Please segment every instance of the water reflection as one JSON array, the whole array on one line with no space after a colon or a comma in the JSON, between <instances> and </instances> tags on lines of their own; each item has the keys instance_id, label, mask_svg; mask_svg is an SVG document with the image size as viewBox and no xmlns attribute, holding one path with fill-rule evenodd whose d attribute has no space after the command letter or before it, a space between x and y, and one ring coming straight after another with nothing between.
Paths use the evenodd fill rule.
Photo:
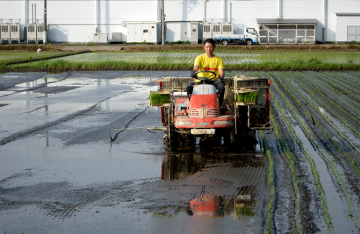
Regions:
<instances>
[{"instance_id":1,"label":"water reflection","mask_svg":"<svg viewBox=\"0 0 360 234\"><path fill-rule=\"evenodd\" d=\"M161 179L177 180L181 180L189 175L198 171L204 166L206 162L206 158L204 157L199 153L200 154L169 155L165 155L163 160L162 167L162 172Z\"/></svg>"},{"instance_id":2,"label":"water reflection","mask_svg":"<svg viewBox=\"0 0 360 234\"><path fill-rule=\"evenodd\" d=\"M254 152L252 153L243 153L219 154L219 153L215 155L210 153L190 153L168 154L164 156L162 166L162 172L161 179L178 180L184 179L184 178L201 170L208 163L225 164L229 164L232 168L247 167L260 167L264 166L263 153L259 152Z\"/></svg>"},{"instance_id":3,"label":"water reflection","mask_svg":"<svg viewBox=\"0 0 360 234\"><path fill-rule=\"evenodd\" d=\"M226 198L213 194L206 194L196 198L192 199L189 203L187 214L197 216L222 217L233 214L235 220L243 216L247 216L251 217L255 215L254 210L255 206L255 202L254 198L256 191L254 186L244 186L239 193L235 198Z\"/></svg>"},{"instance_id":4,"label":"water reflection","mask_svg":"<svg viewBox=\"0 0 360 234\"><path fill-rule=\"evenodd\" d=\"M178 192L182 194L195 194L188 201L185 206L186 213L191 216L223 217L233 214L233 219L238 219L245 216L250 217L255 216L255 212L257 196L260 190L258 187L263 188L266 162L263 154L258 152L243 154L214 154L209 152L205 153L198 153L168 154L163 157L161 180L167 180L177 187L185 187Z\"/></svg>"}]
</instances>

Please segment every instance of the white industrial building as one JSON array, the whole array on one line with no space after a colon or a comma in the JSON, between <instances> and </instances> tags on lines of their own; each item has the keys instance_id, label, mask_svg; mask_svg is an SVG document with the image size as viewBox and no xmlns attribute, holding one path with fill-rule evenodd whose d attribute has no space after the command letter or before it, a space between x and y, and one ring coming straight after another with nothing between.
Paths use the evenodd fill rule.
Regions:
<instances>
[{"instance_id":1,"label":"white industrial building","mask_svg":"<svg viewBox=\"0 0 360 234\"><path fill-rule=\"evenodd\" d=\"M164 0L165 30L165 41L199 41L203 38L202 31L204 24L226 23L232 25L234 34L243 34L246 28L255 28L259 35L259 42L263 44L272 43L315 43L315 41L326 42L360 41L360 0L221 0ZM1 29L8 30L19 24L20 32L19 36L22 42L33 41L38 42L42 40L43 35L41 30L34 27L44 23L44 3L46 3L47 42L117 42L121 41L134 42L161 42L162 29L161 24L162 0L37 0L0 0L0 17ZM17 38L10 37L9 32L0 30L0 43L15 43Z\"/></svg>"}]
</instances>

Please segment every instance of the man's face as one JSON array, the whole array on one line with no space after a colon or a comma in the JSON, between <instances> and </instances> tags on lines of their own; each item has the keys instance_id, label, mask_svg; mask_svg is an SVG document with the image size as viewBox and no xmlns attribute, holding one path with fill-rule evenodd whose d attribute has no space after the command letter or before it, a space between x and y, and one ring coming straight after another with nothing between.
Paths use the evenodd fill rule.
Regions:
<instances>
[{"instance_id":1,"label":"man's face","mask_svg":"<svg viewBox=\"0 0 360 234\"><path fill-rule=\"evenodd\" d=\"M204 46L204 48L206 55L211 56L213 56L213 54L215 47L212 43L206 43Z\"/></svg>"}]
</instances>

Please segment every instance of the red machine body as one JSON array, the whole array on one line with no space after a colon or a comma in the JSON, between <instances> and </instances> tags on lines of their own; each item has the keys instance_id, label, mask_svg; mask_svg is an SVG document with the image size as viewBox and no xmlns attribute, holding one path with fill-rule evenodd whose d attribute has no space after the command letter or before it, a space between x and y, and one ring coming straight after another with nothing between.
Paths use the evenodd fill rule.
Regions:
<instances>
[{"instance_id":1,"label":"red machine body","mask_svg":"<svg viewBox=\"0 0 360 234\"><path fill-rule=\"evenodd\" d=\"M186 97L177 97L175 108L174 123L176 128L181 129L207 129L224 128L228 128L233 126L233 117L230 115L220 115L220 108L218 94L214 93L215 94L192 94L190 100Z\"/></svg>"},{"instance_id":2,"label":"red machine body","mask_svg":"<svg viewBox=\"0 0 360 234\"><path fill-rule=\"evenodd\" d=\"M160 79L158 95L168 96L170 100L160 104L151 104L154 106L161 106L161 120L165 130L164 143L170 151L180 148L184 145L191 145L197 142L194 137L200 137L201 139L210 138L216 141L220 140L221 144L234 146L235 148L239 148L241 144L247 147L249 139L254 138L256 130L267 130L271 129L269 116L270 112L270 96L269 92L270 82L267 78L236 76L232 78L225 78L225 92L224 101L220 107L218 91L213 84L205 83L198 83L193 88L193 92L189 99L187 95L186 88L189 82L194 82L192 78L183 78L165 77Z\"/></svg>"}]
</instances>

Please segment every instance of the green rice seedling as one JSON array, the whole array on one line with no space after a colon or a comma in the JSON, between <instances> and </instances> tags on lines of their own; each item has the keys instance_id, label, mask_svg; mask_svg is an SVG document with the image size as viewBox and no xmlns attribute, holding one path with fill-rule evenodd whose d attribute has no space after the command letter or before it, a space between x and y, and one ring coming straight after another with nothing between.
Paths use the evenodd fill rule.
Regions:
<instances>
[{"instance_id":1,"label":"green rice seedling","mask_svg":"<svg viewBox=\"0 0 360 234\"><path fill-rule=\"evenodd\" d=\"M319 97L310 91L303 83L299 83L300 86L305 90L319 103L326 108L329 112L333 113L329 106L330 105L324 105L320 98ZM339 105L338 104L334 104L336 107L338 109L347 116L355 121L358 119L354 116L349 114L348 111L347 111ZM310 105L313 106L316 111L332 126L333 126L333 124L331 120L322 113L319 110L314 104L310 102ZM347 123L341 118L338 118L340 122L341 122L355 133L356 130L354 126ZM340 135L343 135L342 132L335 128ZM332 114L335 116L337 116L337 114ZM325 97L326 101L327 100L329 99ZM311 86L311 84L308 84L308 86Z\"/></svg>"},{"instance_id":2,"label":"green rice seedling","mask_svg":"<svg viewBox=\"0 0 360 234\"><path fill-rule=\"evenodd\" d=\"M305 150L304 153L304 154L309 162L310 162L312 172L314 177L315 185L320 193L321 203L325 220L326 224L327 224L328 230L331 233L333 233L334 229L333 225L331 220L332 220L331 216L329 212L327 203L326 198L325 192L321 184L320 180L320 176L318 171L317 170L316 165L314 161L310 155L309 156Z\"/></svg>"},{"instance_id":3,"label":"green rice seedling","mask_svg":"<svg viewBox=\"0 0 360 234\"><path fill-rule=\"evenodd\" d=\"M274 212L275 193L274 174L274 160L272 155L271 154L270 150L267 150L267 142L265 136L263 132L260 132L261 138L262 138L264 143L264 147L266 151L266 154L268 158L269 162L269 166L268 183L270 191L270 198L267 209L267 213L266 226L267 228L266 233L271 233L271 224L273 220Z\"/></svg>"},{"instance_id":4,"label":"green rice seedling","mask_svg":"<svg viewBox=\"0 0 360 234\"><path fill-rule=\"evenodd\" d=\"M305 151L305 155L310 163L313 173L316 186L320 193L321 199L321 203L324 210L324 216L326 220L327 225L329 229L329 232L333 232L333 229L331 221L331 217L327 210L327 206L326 202L325 193L320 182L319 176L314 161L309 156ZM349 211L351 215L351 218L354 222L357 226L357 217L353 217L353 208L352 210L353 205L352 198L351 194L347 191L346 184L342 179L334 164L334 161L326 157L323 151L320 151L323 158L324 158L329 162L331 170L336 178L338 183L342 191L345 195L347 203L348 203ZM343 153L348 160L352 162L353 161L348 159L351 158L347 153L342 152L341 148L336 142L331 139L331 137L326 135L330 139L328 139L331 144L336 148L338 152ZM356 173L358 173L357 166L352 166ZM301 121L300 122L302 127L306 127L307 125ZM319 126L320 131L324 133L326 131ZM307 136L313 135L309 130ZM299 116L295 115L298 120L299 120ZM292 127L287 124L288 128ZM334 128L338 131L341 130Z\"/></svg>"},{"instance_id":5,"label":"green rice seedling","mask_svg":"<svg viewBox=\"0 0 360 234\"><path fill-rule=\"evenodd\" d=\"M267 157L268 155L269 163L269 169L268 182L270 189L270 199L267 210L267 217L266 224L267 228L266 233L271 233L271 223L274 217L272 216L274 216L273 212L275 199L275 194L274 175L274 160L269 150L267 150L266 153ZM262 131L262 137L264 138Z\"/></svg>"},{"instance_id":6,"label":"green rice seedling","mask_svg":"<svg viewBox=\"0 0 360 234\"><path fill-rule=\"evenodd\" d=\"M258 92L250 92L248 93L239 93L237 96L237 101L240 102L249 102L256 103L258 98Z\"/></svg>"},{"instance_id":7,"label":"green rice seedling","mask_svg":"<svg viewBox=\"0 0 360 234\"><path fill-rule=\"evenodd\" d=\"M111 61L110 66L105 68L103 60L78 61L74 61L71 63L80 63L83 70L91 70L95 70L95 66L99 70L143 70L145 64L152 64L147 67L148 70L189 70L192 68L196 53L188 57L189 58L181 67L173 58L168 61L164 60L168 55L162 56L158 59L147 56L154 53L152 52L141 54L141 57L133 56L129 59L122 54L117 57L122 57L121 61ZM298 60L294 60L283 62L265 61L257 63L250 61L250 63L243 63L237 64L230 61L226 66L226 70L250 70L254 71L269 70L314 70L318 71L323 70L360 70L360 64L355 63L351 64L347 63L331 63L321 62L317 59L313 59L308 61ZM41 64L35 63L27 64L21 67L17 66L11 66L7 67L7 70L36 69L41 70ZM166 61L166 66L157 66L157 64ZM65 69L72 70L72 66L67 66L67 68L62 68ZM48 65L46 69L56 69ZM89 66L85 65L87 64L92 64ZM227 55L225 59L228 59ZM79 68L79 65L75 66Z\"/></svg>"},{"instance_id":8,"label":"green rice seedling","mask_svg":"<svg viewBox=\"0 0 360 234\"><path fill-rule=\"evenodd\" d=\"M327 209L325 197L325 193L320 183L320 178L318 173L316 169L316 166L313 160L308 156L306 152L304 152L304 154L310 163L311 165L312 171L314 175L314 177L315 183L321 195L321 199L324 215L326 219L327 225L330 231L331 230L332 230L331 222L331 218ZM284 119L288 128L294 137L297 137L295 133L292 128L291 123L290 125L288 121L286 121L287 117L285 116L283 116ZM283 109L279 106L278 105L278 109L282 110ZM291 108L291 104L289 103L288 104Z\"/></svg>"},{"instance_id":9,"label":"green rice seedling","mask_svg":"<svg viewBox=\"0 0 360 234\"><path fill-rule=\"evenodd\" d=\"M168 94L160 94L156 92L152 92L151 94L150 92L149 99L151 104L153 105L157 105L167 103L169 103L170 99L170 95Z\"/></svg>"},{"instance_id":10,"label":"green rice seedling","mask_svg":"<svg viewBox=\"0 0 360 234\"><path fill-rule=\"evenodd\" d=\"M252 208L246 207L237 207L236 210L237 215L255 216L255 214L252 210Z\"/></svg>"}]
</instances>

